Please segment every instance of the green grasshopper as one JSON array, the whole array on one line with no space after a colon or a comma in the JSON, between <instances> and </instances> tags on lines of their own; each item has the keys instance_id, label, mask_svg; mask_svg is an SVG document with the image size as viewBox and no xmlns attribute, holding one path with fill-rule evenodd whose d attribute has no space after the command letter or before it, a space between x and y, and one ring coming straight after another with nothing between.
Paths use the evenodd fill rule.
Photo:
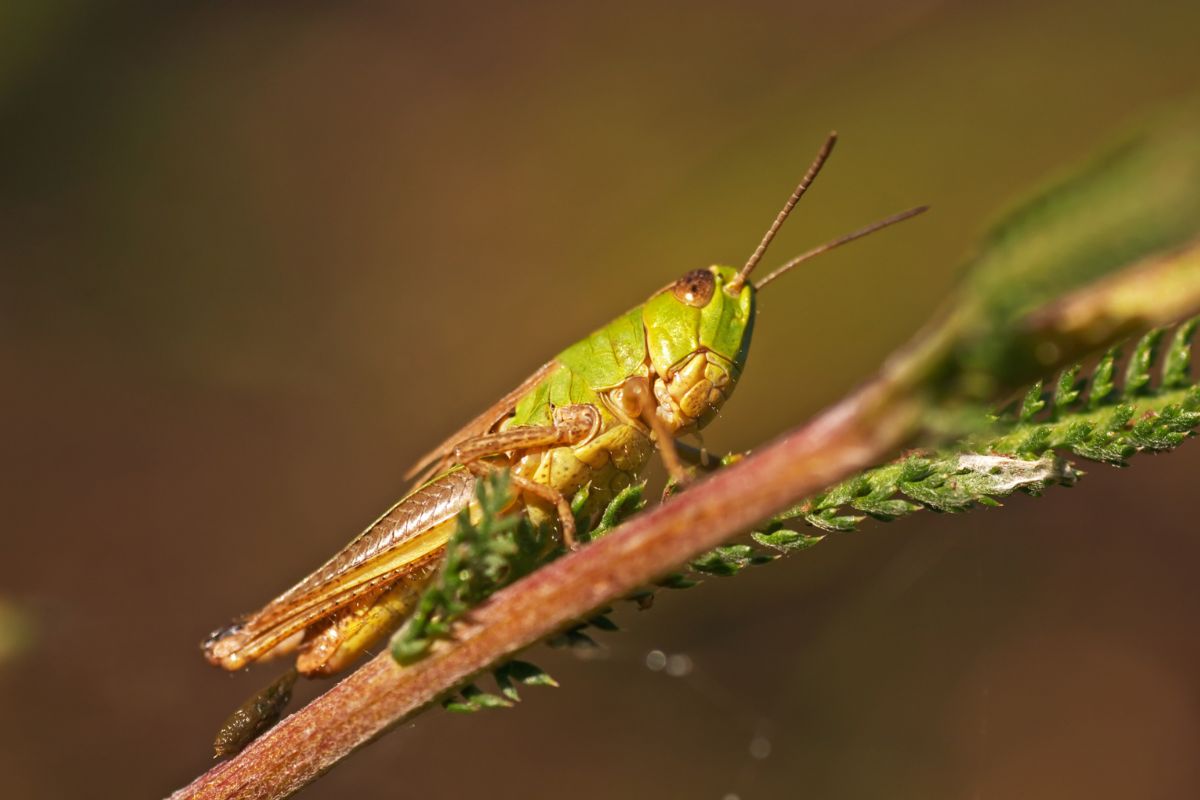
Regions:
<instances>
[{"instance_id":1,"label":"green grasshopper","mask_svg":"<svg viewBox=\"0 0 1200 800\"><path fill-rule=\"evenodd\" d=\"M305 676L327 676L345 668L404 620L438 565L462 509L474 509L476 479L494 470L509 469L517 505L536 522L552 525L569 548L576 545L571 499L584 485L589 487L584 515L604 508L617 493L639 479L657 448L670 476L679 483L688 480L684 459L695 460L699 452L674 441L707 425L729 397L745 366L755 320L757 292L767 284L812 257L925 211L925 206L908 210L826 243L788 261L756 283L748 280L773 239L832 151L837 134L830 134L801 180L742 269L718 265L690 271L614 321L562 351L514 389L420 460L405 478L415 480L415 488L326 563L257 612L211 634L202 647L209 662L232 671L282 654L297 653L296 669Z\"/></svg>"}]
</instances>

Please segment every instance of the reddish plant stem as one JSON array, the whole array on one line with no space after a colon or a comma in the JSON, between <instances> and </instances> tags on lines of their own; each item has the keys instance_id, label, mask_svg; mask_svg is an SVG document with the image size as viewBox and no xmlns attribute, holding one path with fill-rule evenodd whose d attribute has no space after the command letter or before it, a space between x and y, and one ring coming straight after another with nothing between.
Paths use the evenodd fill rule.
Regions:
<instances>
[{"instance_id":1,"label":"reddish plant stem","mask_svg":"<svg viewBox=\"0 0 1200 800\"><path fill-rule=\"evenodd\" d=\"M597 608L628 595L697 556L827 486L892 454L917 429L919 406L901 385L880 378L803 426L671 500L639 516L580 551L561 558L498 593L474 610L453 641L440 644L429 656L409 667L401 667L385 652L250 745L238 756L211 769L171 798L274 800L292 795L348 755L482 671L583 618Z\"/></svg>"}]
</instances>

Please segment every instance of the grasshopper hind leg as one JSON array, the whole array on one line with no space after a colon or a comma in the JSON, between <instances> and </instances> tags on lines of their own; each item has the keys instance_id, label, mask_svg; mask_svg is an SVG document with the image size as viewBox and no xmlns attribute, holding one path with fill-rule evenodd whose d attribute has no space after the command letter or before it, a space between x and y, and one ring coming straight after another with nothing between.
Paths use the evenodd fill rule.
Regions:
<instances>
[{"instance_id":1,"label":"grasshopper hind leg","mask_svg":"<svg viewBox=\"0 0 1200 800\"><path fill-rule=\"evenodd\" d=\"M440 561L434 560L395 585L360 600L340 612L325 625L307 636L296 662L296 669L305 677L326 677L344 670L399 627L412 612L423 590L440 565Z\"/></svg>"}]
</instances>

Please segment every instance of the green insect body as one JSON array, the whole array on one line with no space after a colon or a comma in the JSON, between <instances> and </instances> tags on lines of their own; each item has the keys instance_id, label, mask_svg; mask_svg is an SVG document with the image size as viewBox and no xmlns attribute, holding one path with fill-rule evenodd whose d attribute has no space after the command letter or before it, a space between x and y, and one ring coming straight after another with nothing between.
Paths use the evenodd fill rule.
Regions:
<instances>
[{"instance_id":1,"label":"green insect body","mask_svg":"<svg viewBox=\"0 0 1200 800\"><path fill-rule=\"evenodd\" d=\"M204 646L209 661L228 669L298 650L297 668L302 675L328 675L345 667L407 615L436 566L461 509L476 513L473 487L476 469L511 468L520 502L535 522L557 525L567 538L572 521L561 510L585 484L590 490L583 514L604 508L619 491L639 479L656 447L709 423L731 392L745 363L754 315L754 286L745 282L731 294L726 291L738 273L727 266L690 272L637 307L563 351L514 392L452 438L422 462L430 476L326 564L251 617L213 634ZM566 411L585 419L583 425L562 424Z\"/></svg>"}]
</instances>

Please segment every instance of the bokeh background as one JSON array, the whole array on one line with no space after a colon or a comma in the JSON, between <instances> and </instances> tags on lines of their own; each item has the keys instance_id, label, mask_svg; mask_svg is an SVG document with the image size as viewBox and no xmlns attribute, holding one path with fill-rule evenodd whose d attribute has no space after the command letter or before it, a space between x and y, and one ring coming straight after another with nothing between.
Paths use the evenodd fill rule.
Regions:
<instances>
[{"instance_id":1,"label":"bokeh background","mask_svg":"<svg viewBox=\"0 0 1200 800\"><path fill-rule=\"evenodd\" d=\"M7 632L0 670L0 794L7 798L157 797L186 782L209 764L209 739L225 715L275 672L224 675L203 663L196 644L213 627L257 606L322 560L397 496L410 461L557 350L689 268L744 260L828 128L843 134L837 155L775 245L772 262L895 209L928 201L934 213L821 260L767 292L747 377L706 440L711 449L744 449L767 440L849 390L945 300L974 239L996 212L1148 111L1200 90L1197 3L1091 1L766 3L105 3L17 0L0 9L0 347L4 379L0 621ZM1200 445L1119 471L1097 465L1079 487L956 518L924 513L847 536L748 575L662 596L650 614L623 609L599 659L540 648L532 654L563 686L529 691L519 709L465 718L434 711L354 756L306 793L311 798L465 797L1180 798L1200 796L1200 542L1192 510ZM677 678L645 668L650 650L690 658L691 674Z\"/></svg>"}]
</instances>

